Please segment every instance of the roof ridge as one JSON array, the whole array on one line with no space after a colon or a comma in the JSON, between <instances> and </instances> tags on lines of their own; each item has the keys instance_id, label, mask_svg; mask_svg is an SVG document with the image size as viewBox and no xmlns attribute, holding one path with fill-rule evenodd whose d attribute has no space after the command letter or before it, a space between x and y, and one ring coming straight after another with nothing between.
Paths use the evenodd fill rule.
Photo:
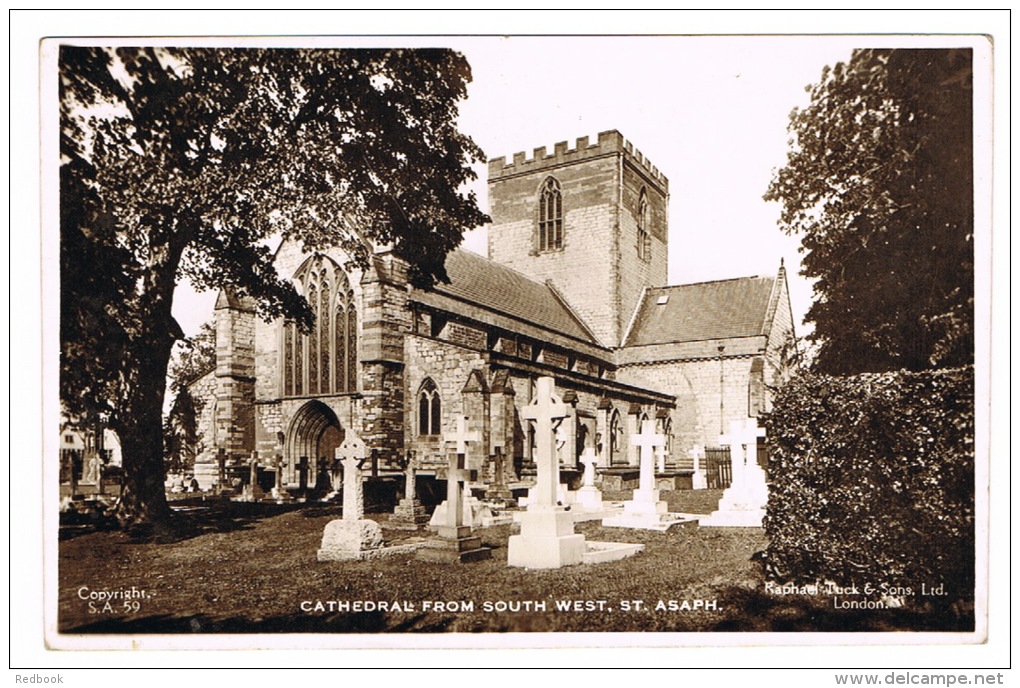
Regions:
<instances>
[{"instance_id":1,"label":"roof ridge","mask_svg":"<svg viewBox=\"0 0 1020 688\"><path fill-rule=\"evenodd\" d=\"M656 290L664 290L703 285L746 280L761 279L776 279L773 277L758 275L751 275L742 277L726 278L674 285L666 285L658 287L648 287L649 291Z\"/></svg>"},{"instance_id":2,"label":"roof ridge","mask_svg":"<svg viewBox=\"0 0 1020 688\"><path fill-rule=\"evenodd\" d=\"M591 338L595 342L604 345L594 332L588 326L555 285L552 279L546 279L545 285L565 308L568 312Z\"/></svg>"}]
</instances>

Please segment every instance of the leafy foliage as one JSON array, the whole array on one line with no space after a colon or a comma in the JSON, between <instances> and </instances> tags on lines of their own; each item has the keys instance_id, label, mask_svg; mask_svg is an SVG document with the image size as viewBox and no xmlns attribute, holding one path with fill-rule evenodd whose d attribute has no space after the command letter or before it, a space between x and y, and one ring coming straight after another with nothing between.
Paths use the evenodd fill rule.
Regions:
<instances>
[{"instance_id":1,"label":"leafy foliage","mask_svg":"<svg viewBox=\"0 0 1020 688\"><path fill-rule=\"evenodd\" d=\"M845 378L810 374L793 380L780 391L768 420L770 495L764 527L769 538L767 568L774 579L807 583L828 580L844 585L900 586L945 585L948 602L972 598L975 578L973 371L971 367L930 372L871 374Z\"/></svg>"},{"instance_id":2,"label":"leafy foliage","mask_svg":"<svg viewBox=\"0 0 1020 688\"><path fill-rule=\"evenodd\" d=\"M819 344L815 370L835 374L966 365L973 362L973 257L972 58L970 50L857 50L848 63L825 69L819 82L810 89L811 105L790 115L791 148L786 166L777 172L764 198L782 202L781 229L802 236L803 275L815 279L815 300L806 317L816 325L812 336Z\"/></svg>"},{"instance_id":3,"label":"leafy foliage","mask_svg":"<svg viewBox=\"0 0 1020 688\"><path fill-rule=\"evenodd\" d=\"M211 321L202 324L197 334L178 341L175 346L169 369L169 390L175 396L164 422L164 449L167 472L180 472L193 467L195 458L202 449L199 443L198 428L198 417L206 403L191 393L190 385L203 375L209 373L215 366L216 332Z\"/></svg>"},{"instance_id":4,"label":"leafy foliage","mask_svg":"<svg viewBox=\"0 0 1020 688\"><path fill-rule=\"evenodd\" d=\"M456 128L457 103L464 98L471 71L461 55L445 50L327 50L107 48L63 46L60 50L62 299L61 398L76 417L99 416L121 436L127 474L124 510L150 511L142 520L168 514L157 477L162 474L161 422L163 391L173 341L183 335L170 314L175 285L186 278L200 289L229 289L254 298L263 317L287 316L308 327L313 317L305 299L275 273L267 238L296 238L311 252L330 246L343 247L357 264L367 264L370 242L389 244L412 262L411 277L417 285L444 279L444 255L460 242L464 230L487 221L472 195L460 191L483 152Z\"/></svg>"}]
</instances>

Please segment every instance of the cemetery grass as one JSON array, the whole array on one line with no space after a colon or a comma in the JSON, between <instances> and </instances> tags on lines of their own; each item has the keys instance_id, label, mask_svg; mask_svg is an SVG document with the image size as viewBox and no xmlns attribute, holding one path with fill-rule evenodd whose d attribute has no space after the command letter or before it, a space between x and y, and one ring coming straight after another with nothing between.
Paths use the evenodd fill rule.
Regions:
<instances>
[{"instance_id":1,"label":"cemetery grass","mask_svg":"<svg viewBox=\"0 0 1020 688\"><path fill-rule=\"evenodd\" d=\"M311 504L287 507L220 502L198 502L195 510L177 513L187 526L177 541L159 542L83 525L62 527L59 548L58 629L64 633L136 634L159 633L309 633L664 632L726 631L731 632L952 630L953 623L915 609L847 611L833 609L827 597L765 595L764 578L755 556L767 546L761 529L678 527L667 533L602 527L597 521L576 524L589 541L644 543L645 551L622 561L540 572L506 567L507 541L515 527L499 526L476 531L492 552L492 560L456 565L419 561L412 553L358 562L317 562L316 555L326 523L341 516L340 506ZM674 511L709 514L719 499L720 491L662 493ZM387 528L387 513L367 515L380 522L389 545L425 534ZM142 598L115 599L108 609L101 601L86 599L94 592L142 591ZM375 603L368 611L329 611L329 601ZM693 608L697 600L716 609ZM571 603L571 611L557 610L562 603ZM320 601L327 609L314 610Z\"/></svg>"}]
</instances>

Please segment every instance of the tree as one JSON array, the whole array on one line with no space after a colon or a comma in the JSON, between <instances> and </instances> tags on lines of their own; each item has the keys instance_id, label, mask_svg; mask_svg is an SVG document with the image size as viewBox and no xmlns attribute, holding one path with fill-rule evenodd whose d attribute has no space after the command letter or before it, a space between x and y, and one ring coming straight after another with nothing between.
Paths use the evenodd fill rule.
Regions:
<instances>
[{"instance_id":1,"label":"tree","mask_svg":"<svg viewBox=\"0 0 1020 688\"><path fill-rule=\"evenodd\" d=\"M126 484L119 513L122 523L167 527L169 512L163 491L162 406L172 344L183 335L171 315L175 285L186 278L201 289L229 288L256 300L262 318L288 316L306 328L311 325L311 309L294 288L275 274L265 239L274 236L298 239L309 252L328 246L342 246L357 264L367 264L368 242L387 243L411 261L411 279L420 286L442 278L445 255L461 241L463 231L489 220L461 185L475 177L469 165L483 157L479 148L456 128L457 105L465 96L471 70L461 55L445 50L328 50L105 48L62 46L60 53L61 150L61 396L72 414L101 417L121 438Z\"/></svg>"},{"instance_id":2,"label":"tree","mask_svg":"<svg viewBox=\"0 0 1020 688\"><path fill-rule=\"evenodd\" d=\"M962 365L973 362L973 253L972 56L970 50L857 50L847 63L823 70L821 81L809 88L811 105L790 115L791 148L786 165L775 174L764 199L782 202L781 229L802 236L802 274L814 280L815 299L806 316L815 326L810 338L817 344L816 371L837 374Z\"/></svg>"},{"instance_id":3,"label":"tree","mask_svg":"<svg viewBox=\"0 0 1020 688\"><path fill-rule=\"evenodd\" d=\"M165 468L166 472L180 472L193 467L195 458L200 451L198 431L198 415L203 409L205 401L191 394L191 384L215 368L215 326L210 320L200 326L199 332L176 343L172 355L168 373L169 381L168 390L174 397L164 423L164 446Z\"/></svg>"}]
</instances>

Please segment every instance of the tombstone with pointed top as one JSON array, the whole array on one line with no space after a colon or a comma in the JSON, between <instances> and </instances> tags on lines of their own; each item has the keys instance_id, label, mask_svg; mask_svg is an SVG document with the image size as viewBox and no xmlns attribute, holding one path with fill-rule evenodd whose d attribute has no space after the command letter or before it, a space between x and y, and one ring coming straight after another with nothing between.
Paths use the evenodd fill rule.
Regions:
<instances>
[{"instance_id":1,"label":"tombstone with pointed top","mask_svg":"<svg viewBox=\"0 0 1020 688\"><path fill-rule=\"evenodd\" d=\"M491 548L481 547L481 538L473 535L471 527L465 519L465 507L470 510L470 506L464 498L465 484L472 479L472 472L464 467L469 444L481 442L480 433L467 431L467 418L461 415L458 419L458 431L444 437L446 442L454 445L454 451L448 455L446 510L439 513L439 517L434 513L430 525L437 534L418 553L419 558L433 561L466 562L491 558Z\"/></svg>"},{"instance_id":2,"label":"tombstone with pointed top","mask_svg":"<svg viewBox=\"0 0 1020 688\"><path fill-rule=\"evenodd\" d=\"M559 462L557 454L557 427L569 414L569 409L555 393L554 379L549 376L537 379L535 400L521 411L521 417L535 423L537 473L534 499L529 501L526 512L521 515L521 533L510 537L508 545L508 565L536 569L558 568L583 562L586 550L585 536L574 533L574 519L565 507L557 503L557 493L559 486Z\"/></svg>"},{"instance_id":3,"label":"tombstone with pointed top","mask_svg":"<svg viewBox=\"0 0 1020 688\"><path fill-rule=\"evenodd\" d=\"M337 561L363 559L382 547L383 541L381 528L375 521L364 518L364 496L360 464L367 456L365 444L356 433L348 430L344 442L335 450L336 458L341 460L343 467L343 518L331 521L326 525L317 557L319 561Z\"/></svg>"},{"instance_id":4,"label":"tombstone with pointed top","mask_svg":"<svg viewBox=\"0 0 1020 688\"><path fill-rule=\"evenodd\" d=\"M707 489L707 476L706 471L700 462L704 457L704 450L701 445L695 444L689 452L693 462L692 489L697 490Z\"/></svg>"},{"instance_id":5,"label":"tombstone with pointed top","mask_svg":"<svg viewBox=\"0 0 1020 688\"><path fill-rule=\"evenodd\" d=\"M593 448L589 447L584 450L581 456L581 461L584 467L583 482L582 486L578 491L576 497L577 504L586 511L601 511L603 507L603 493L595 486L596 467L598 463L598 456Z\"/></svg>"},{"instance_id":6,"label":"tombstone with pointed top","mask_svg":"<svg viewBox=\"0 0 1020 688\"><path fill-rule=\"evenodd\" d=\"M729 434L719 437L720 445L730 446L732 465L732 481L730 487L725 490L716 511L699 521L701 526L716 527L760 527L764 518L768 492L765 473L757 462L757 440L765 436L765 430L757 426L756 419L751 418L744 421L731 421Z\"/></svg>"}]
</instances>

